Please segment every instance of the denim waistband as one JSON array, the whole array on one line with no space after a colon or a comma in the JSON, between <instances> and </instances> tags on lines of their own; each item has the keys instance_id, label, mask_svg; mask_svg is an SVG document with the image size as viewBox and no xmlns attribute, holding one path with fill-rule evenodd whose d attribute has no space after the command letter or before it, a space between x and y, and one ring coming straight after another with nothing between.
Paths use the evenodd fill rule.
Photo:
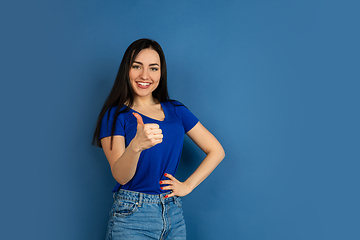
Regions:
<instances>
[{"instance_id":1,"label":"denim waistband","mask_svg":"<svg viewBox=\"0 0 360 240\"><path fill-rule=\"evenodd\" d=\"M160 203L160 202L164 203L172 201L176 202L178 197L174 196L175 197L166 198L164 197L172 192L170 192L159 194L149 194L143 193L127 190L120 189L120 190L114 193L114 198L133 201L138 203L139 206L143 203Z\"/></svg>"}]
</instances>

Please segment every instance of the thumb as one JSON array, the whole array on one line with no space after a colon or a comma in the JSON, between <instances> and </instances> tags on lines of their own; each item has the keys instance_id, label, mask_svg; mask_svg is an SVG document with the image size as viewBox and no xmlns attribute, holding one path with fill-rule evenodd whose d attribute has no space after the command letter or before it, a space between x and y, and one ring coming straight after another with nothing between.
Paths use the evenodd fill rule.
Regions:
<instances>
[{"instance_id":1,"label":"thumb","mask_svg":"<svg viewBox=\"0 0 360 240\"><path fill-rule=\"evenodd\" d=\"M138 125L144 125L142 117L137 113L133 113L134 116L136 117Z\"/></svg>"}]
</instances>

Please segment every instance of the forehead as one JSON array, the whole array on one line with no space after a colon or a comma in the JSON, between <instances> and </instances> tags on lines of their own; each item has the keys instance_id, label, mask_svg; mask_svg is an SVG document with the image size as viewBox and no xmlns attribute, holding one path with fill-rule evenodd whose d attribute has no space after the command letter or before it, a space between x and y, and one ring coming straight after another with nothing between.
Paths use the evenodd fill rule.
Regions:
<instances>
[{"instance_id":1,"label":"forehead","mask_svg":"<svg viewBox=\"0 0 360 240\"><path fill-rule=\"evenodd\" d=\"M146 63L156 63L160 64L160 59L159 55L155 50L148 48L140 51L134 60L145 64Z\"/></svg>"}]
</instances>

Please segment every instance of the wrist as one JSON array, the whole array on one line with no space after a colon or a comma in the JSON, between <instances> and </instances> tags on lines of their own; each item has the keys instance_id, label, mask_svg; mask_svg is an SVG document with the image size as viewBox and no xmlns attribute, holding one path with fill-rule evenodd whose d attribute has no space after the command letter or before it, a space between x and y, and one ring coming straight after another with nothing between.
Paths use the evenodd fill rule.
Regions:
<instances>
[{"instance_id":1,"label":"wrist","mask_svg":"<svg viewBox=\"0 0 360 240\"><path fill-rule=\"evenodd\" d=\"M141 153L142 151L142 150L137 143L135 139L135 137L130 143L128 147L135 153L138 154L136 153Z\"/></svg>"},{"instance_id":2,"label":"wrist","mask_svg":"<svg viewBox=\"0 0 360 240\"><path fill-rule=\"evenodd\" d=\"M187 180L183 183L187 186L186 187L188 192L191 193L196 186L192 184Z\"/></svg>"}]
</instances>

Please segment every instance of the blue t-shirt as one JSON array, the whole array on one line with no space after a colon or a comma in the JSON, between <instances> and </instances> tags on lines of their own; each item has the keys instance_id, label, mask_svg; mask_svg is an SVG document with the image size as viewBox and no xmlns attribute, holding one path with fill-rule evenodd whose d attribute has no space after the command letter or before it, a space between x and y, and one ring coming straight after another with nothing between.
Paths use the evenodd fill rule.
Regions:
<instances>
[{"instance_id":1,"label":"blue t-shirt","mask_svg":"<svg viewBox=\"0 0 360 240\"><path fill-rule=\"evenodd\" d=\"M160 189L159 181L168 179L163 174L168 173L174 176L179 163L183 146L184 134L193 128L199 121L185 106L178 102L174 101L160 102L166 118L162 121L153 119L139 113L142 117L144 124L155 123L162 129L163 139L161 143L154 146L141 152L135 174L131 180L124 185L117 184L113 191L117 191L119 188L134 191L150 194L160 194L166 192ZM114 135L120 135L125 137L125 146L127 147L136 134L137 130L137 120L132 113L137 111L132 110L122 113L117 117L115 131ZM111 136L111 129L114 118L116 107L112 107L105 115L102 121L100 133L100 139ZM109 122L107 121L109 112L110 112Z\"/></svg>"}]
</instances>

